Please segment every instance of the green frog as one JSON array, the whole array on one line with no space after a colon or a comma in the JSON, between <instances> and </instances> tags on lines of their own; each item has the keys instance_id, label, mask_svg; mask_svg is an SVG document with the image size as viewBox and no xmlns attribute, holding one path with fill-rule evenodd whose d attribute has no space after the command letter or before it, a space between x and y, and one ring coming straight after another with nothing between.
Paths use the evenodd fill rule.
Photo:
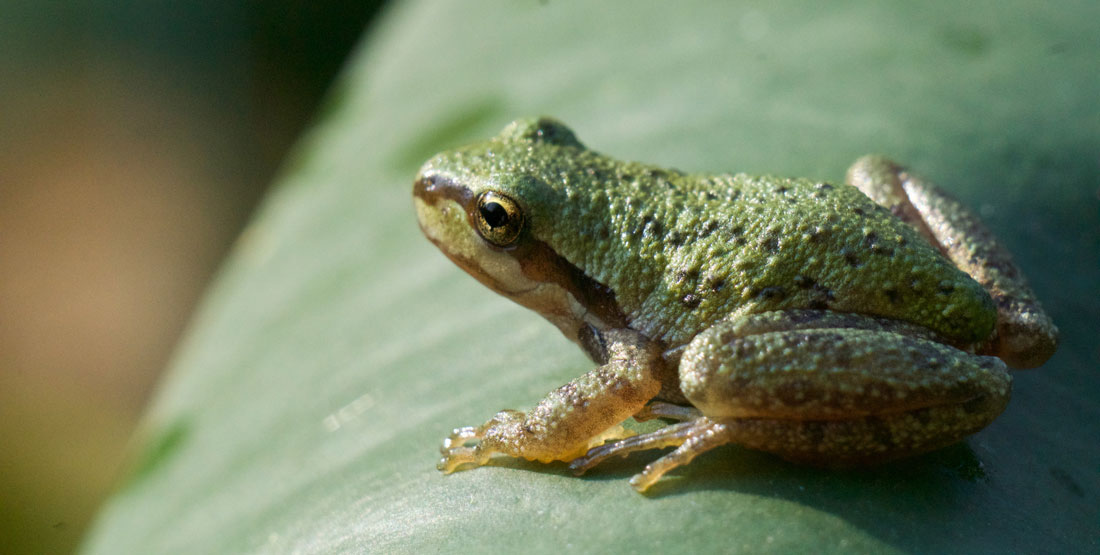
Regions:
<instances>
[{"instance_id":1,"label":"green frog","mask_svg":"<svg viewBox=\"0 0 1100 555\"><path fill-rule=\"evenodd\" d=\"M873 463L917 454L952 444L990 424L1006 408L1012 384L1007 368L1038 367L1056 351L1057 330L1005 250L972 212L932 184L884 158L870 155L853 163L844 185L806 179L738 174L692 174L642 163L620 161L586 148L569 128L550 117L515 120L493 139L438 154L422 166L412 193L421 230L456 264L491 289L542 315L593 359L597 367L553 391L530 411L502 410L482 426L458 428L443 442L440 471L485 464L496 454L543 462L567 460L578 474L607 458L640 450L675 447L630 480L635 489L645 491L666 472L721 444L734 443L807 464L841 466ZM619 425L629 419L667 418L669 425L635 436Z\"/></svg>"}]
</instances>

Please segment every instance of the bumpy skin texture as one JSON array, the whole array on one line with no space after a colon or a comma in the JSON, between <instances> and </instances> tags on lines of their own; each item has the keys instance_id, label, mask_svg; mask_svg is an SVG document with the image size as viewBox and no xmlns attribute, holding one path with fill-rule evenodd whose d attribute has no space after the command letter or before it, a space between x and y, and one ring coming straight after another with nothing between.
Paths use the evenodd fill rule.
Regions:
<instances>
[{"instance_id":1,"label":"bumpy skin texture","mask_svg":"<svg viewBox=\"0 0 1100 555\"><path fill-rule=\"evenodd\" d=\"M610 158L586 149L569 129L552 119L517 120L494 139L437 155L423 166L413 189L421 230L453 261L489 287L546 317L600 366L552 392L530 412L503 411L482 426L456 429L444 443L440 470L485 464L497 453L539 461L566 460L580 473L606 458L644 449L677 446L631 481L642 491L671 469L716 446L731 442L774 453L791 460L827 466L871 463L910 455L950 444L988 425L1007 405L1012 384L1004 362L1021 368L1039 365L1055 352L1057 332L1007 254L973 213L931 185L881 157L863 157L849 171L849 186L786 178L691 174ZM683 421L643 436L628 437L617 424L630 416Z\"/></svg>"},{"instance_id":2,"label":"bumpy skin texture","mask_svg":"<svg viewBox=\"0 0 1100 555\"><path fill-rule=\"evenodd\" d=\"M991 294L998 311L997 329L981 352L995 354L1015 368L1034 368L1046 361L1056 351L1058 331L1013 263L1011 255L995 238L978 217L945 192L887 159L876 156L865 156L852 165L848 172L847 181L921 232L955 264L976 280Z\"/></svg>"},{"instance_id":3,"label":"bumpy skin texture","mask_svg":"<svg viewBox=\"0 0 1100 555\"><path fill-rule=\"evenodd\" d=\"M985 339L993 329L996 313L990 296L980 285L945 259L915 231L854 188L801 179L731 175L686 174L640 163L619 161L584 148L565 127L544 126L558 136L543 139L531 119L512 123L496 138L435 156L422 168L421 174L468 185L475 191L491 187L519 201L528 216L530 235L552 246L553 250L613 292L631 327L672 347L686 343L702 330L730 315L802 308L826 309L880 316L920 324L961 346Z\"/></svg>"}]
</instances>

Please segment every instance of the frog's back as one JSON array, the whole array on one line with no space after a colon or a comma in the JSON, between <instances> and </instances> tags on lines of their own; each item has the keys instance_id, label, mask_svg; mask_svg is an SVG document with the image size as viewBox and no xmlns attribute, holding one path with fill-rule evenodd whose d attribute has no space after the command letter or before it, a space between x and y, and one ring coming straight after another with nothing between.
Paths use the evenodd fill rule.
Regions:
<instances>
[{"instance_id":1,"label":"frog's back","mask_svg":"<svg viewBox=\"0 0 1100 555\"><path fill-rule=\"evenodd\" d=\"M437 155L420 170L463 185L470 195L482 190L495 190L519 202L527 218L525 237L544 246L575 269L558 278L568 281L584 276L570 290L585 290L634 328L673 347L684 344L707 327L731 315L806 308L866 314L906 321L934 330L949 342L964 345L987 339L997 318L992 300L980 285L954 266L916 232L853 187L794 178L688 174L635 162L624 162L585 148L567 127L546 118L515 121L493 139ZM539 268L546 260L528 260L523 267Z\"/></svg>"},{"instance_id":2,"label":"frog's back","mask_svg":"<svg viewBox=\"0 0 1100 555\"><path fill-rule=\"evenodd\" d=\"M649 288L612 283L616 291L641 291L645 294L619 300L633 318L632 327L646 331L672 345L682 344L714 322L732 314L808 308L875 315L920 324L961 345L982 341L992 332L996 313L990 297L980 285L953 265L913 229L853 187L798 179L736 175L685 175L672 173L641 189L653 192L641 211L612 206L612 214L632 214L620 220L618 235L638 242L629 250L636 255L635 272L610 276L614 281L649 279ZM639 203L637 194L632 198L609 201Z\"/></svg>"}]
</instances>

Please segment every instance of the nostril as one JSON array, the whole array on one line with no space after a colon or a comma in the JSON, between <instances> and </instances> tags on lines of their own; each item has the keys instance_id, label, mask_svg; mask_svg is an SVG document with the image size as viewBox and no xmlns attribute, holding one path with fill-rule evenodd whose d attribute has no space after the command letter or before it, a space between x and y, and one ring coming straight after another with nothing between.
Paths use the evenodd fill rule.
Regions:
<instances>
[{"instance_id":1,"label":"nostril","mask_svg":"<svg viewBox=\"0 0 1100 555\"><path fill-rule=\"evenodd\" d=\"M423 176L425 177L420 177L414 182L413 193L416 196L423 196L426 194L431 192L436 183L435 176Z\"/></svg>"}]
</instances>

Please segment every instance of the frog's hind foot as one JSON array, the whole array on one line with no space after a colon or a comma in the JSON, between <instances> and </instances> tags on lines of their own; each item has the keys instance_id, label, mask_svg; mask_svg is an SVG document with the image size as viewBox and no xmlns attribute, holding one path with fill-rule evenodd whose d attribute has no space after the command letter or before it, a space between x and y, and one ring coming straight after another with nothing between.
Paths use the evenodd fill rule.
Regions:
<instances>
[{"instance_id":1,"label":"frog's hind foot","mask_svg":"<svg viewBox=\"0 0 1100 555\"><path fill-rule=\"evenodd\" d=\"M630 483L638 492L644 492L667 472L679 466L686 465L698 455L713 448L730 442L727 425L704 417L700 417L695 419L668 426L651 433L631 437L614 443L602 445L591 450L583 457L573 461L570 466L574 473L581 474L609 457L616 456L624 456L632 452L676 446L675 450L650 464L640 473L631 478Z\"/></svg>"}]
</instances>

